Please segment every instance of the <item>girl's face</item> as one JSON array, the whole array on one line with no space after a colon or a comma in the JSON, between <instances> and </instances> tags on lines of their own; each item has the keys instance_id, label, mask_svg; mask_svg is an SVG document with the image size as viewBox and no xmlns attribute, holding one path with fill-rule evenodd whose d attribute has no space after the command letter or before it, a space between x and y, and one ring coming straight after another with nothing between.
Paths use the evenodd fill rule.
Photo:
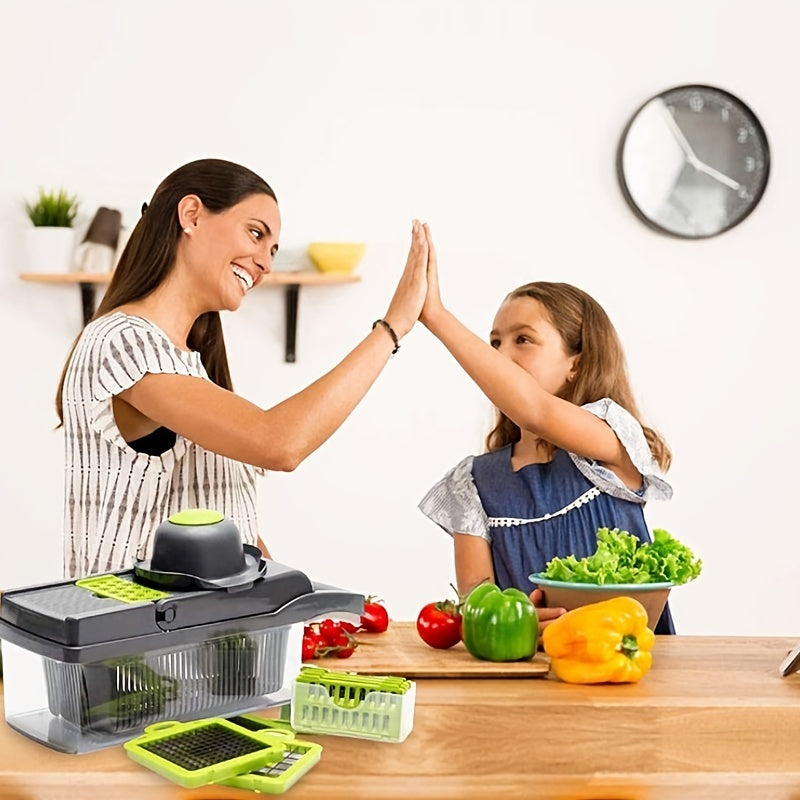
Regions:
<instances>
[{"instance_id":1,"label":"girl's face","mask_svg":"<svg viewBox=\"0 0 800 800\"><path fill-rule=\"evenodd\" d=\"M552 323L549 314L540 301L530 297L518 297L505 300L498 310L490 336L490 342L492 346L531 374L544 389L554 395L558 393L576 369L578 356L568 354L562 337Z\"/></svg>"},{"instance_id":2,"label":"girl's face","mask_svg":"<svg viewBox=\"0 0 800 800\"><path fill-rule=\"evenodd\" d=\"M258 193L249 196L230 208L220 213L211 213L201 205L188 228L190 233L183 233L184 255L191 274L204 276L202 292L207 293L206 302L209 307L218 310L236 310L247 292L260 283L264 276L270 272L274 256L278 249L281 221L276 201L266 194Z\"/></svg>"}]
</instances>

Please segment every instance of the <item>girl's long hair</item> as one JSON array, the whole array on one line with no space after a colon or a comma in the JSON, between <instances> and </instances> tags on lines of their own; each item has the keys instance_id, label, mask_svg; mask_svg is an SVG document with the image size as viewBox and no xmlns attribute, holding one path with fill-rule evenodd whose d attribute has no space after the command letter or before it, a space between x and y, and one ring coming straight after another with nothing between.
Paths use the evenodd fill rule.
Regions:
<instances>
[{"instance_id":1,"label":"girl's long hair","mask_svg":"<svg viewBox=\"0 0 800 800\"><path fill-rule=\"evenodd\" d=\"M624 352L615 328L603 308L587 293L569 284L553 282L533 282L517 288L508 295L506 300L523 297L530 297L539 301L549 313L552 323L559 333L569 355L579 355L575 378L564 386L559 396L577 405L582 405L607 397L626 409L642 426L646 440L656 461L665 472L671 463L671 452L666 442L657 431L643 424L631 387ZM494 451L520 440L520 428L498 409L496 423L486 440L487 451Z\"/></svg>"},{"instance_id":2,"label":"girl's long hair","mask_svg":"<svg viewBox=\"0 0 800 800\"><path fill-rule=\"evenodd\" d=\"M149 204L143 204L141 217L134 228L117 264L108 287L93 317L98 318L120 306L146 297L164 281L174 266L177 247L182 231L176 210L182 197L193 194L198 196L207 210L213 213L225 211L253 194L263 193L277 200L275 193L263 179L246 167L220 159L203 159L191 162L175 170L160 183ZM203 313L193 324L187 340L188 346L199 353L211 380L224 388L232 389L232 385L219 312ZM62 394L66 371L79 337L77 337L66 360L59 383L56 398L56 408L60 422L63 423Z\"/></svg>"}]
</instances>

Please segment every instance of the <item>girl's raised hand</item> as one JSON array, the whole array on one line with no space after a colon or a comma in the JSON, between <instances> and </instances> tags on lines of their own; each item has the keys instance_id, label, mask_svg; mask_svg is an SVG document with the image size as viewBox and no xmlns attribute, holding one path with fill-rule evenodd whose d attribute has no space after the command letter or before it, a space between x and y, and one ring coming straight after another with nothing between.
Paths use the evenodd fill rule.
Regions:
<instances>
[{"instance_id":1,"label":"girl's raised hand","mask_svg":"<svg viewBox=\"0 0 800 800\"><path fill-rule=\"evenodd\" d=\"M418 220L414 220L412 226L412 239L405 267L391 301L385 317L400 338L409 332L419 317L427 292L428 244L423 224Z\"/></svg>"},{"instance_id":2,"label":"girl's raised hand","mask_svg":"<svg viewBox=\"0 0 800 800\"><path fill-rule=\"evenodd\" d=\"M424 228L428 248L427 281L428 284L427 293L420 317L420 321L428 327L430 323L438 312L443 311L443 306L440 293L438 270L438 261L429 226L426 224Z\"/></svg>"}]
</instances>

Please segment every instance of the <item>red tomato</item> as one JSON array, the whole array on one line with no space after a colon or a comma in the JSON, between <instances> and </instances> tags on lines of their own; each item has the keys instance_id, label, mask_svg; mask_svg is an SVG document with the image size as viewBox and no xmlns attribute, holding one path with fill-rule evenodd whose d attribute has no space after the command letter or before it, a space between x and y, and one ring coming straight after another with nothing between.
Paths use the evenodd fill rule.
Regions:
<instances>
[{"instance_id":1,"label":"red tomato","mask_svg":"<svg viewBox=\"0 0 800 800\"><path fill-rule=\"evenodd\" d=\"M361 616L360 621L360 629L366 632L372 632L379 633L384 632L388 629L389 619L388 613L381 601L372 596L368 596L365 601L364 608L364 612Z\"/></svg>"},{"instance_id":2,"label":"red tomato","mask_svg":"<svg viewBox=\"0 0 800 800\"><path fill-rule=\"evenodd\" d=\"M347 621L342 621L338 624L340 624L342 630L348 632L346 633L354 634L359 631L359 626Z\"/></svg>"},{"instance_id":3,"label":"red tomato","mask_svg":"<svg viewBox=\"0 0 800 800\"><path fill-rule=\"evenodd\" d=\"M325 644L319 635L309 626L305 626L302 641L302 661L312 660L317 657L318 649Z\"/></svg>"},{"instance_id":4,"label":"red tomato","mask_svg":"<svg viewBox=\"0 0 800 800\"><path fill-rule=\"evenodd\" d=\"M461 616L456 605L448 600L426 604L421 610L416 621L417 631L425 643L432 647L439 649L448 649L462 640Z\"/></svg>"},{"instance_id":5,"label":"red tomato","mask_svg":"<svg viewBox=\"0 0 800 800\"><path fill-rule=\"evenodd\" d=\"M319 625L319 629L320 635L326 644L330 646L334 646L335 640L342 634L342 624L329 618L325 618Z\"/></svg>"},{"instance_id":6,"label":"red tomato","mask_svg":"<svg viewBox=\"0 0 800 800\"><path fill-rule=\"evenodd\" d=\"M347 658L352 655L357 645L356 639L346 633L342 633L335 640L331 649L333 654L338 658Z\"/></svg>"}]
</instances>

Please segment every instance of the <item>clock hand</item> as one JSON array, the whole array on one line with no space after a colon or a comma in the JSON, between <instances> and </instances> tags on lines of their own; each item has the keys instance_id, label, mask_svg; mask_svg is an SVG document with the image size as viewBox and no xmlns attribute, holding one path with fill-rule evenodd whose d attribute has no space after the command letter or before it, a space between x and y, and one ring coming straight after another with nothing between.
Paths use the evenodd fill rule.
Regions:
<instances>
[{"instance_id":1,"label":"clock hand","mask_svg":"<svg viewBox=\"0 0 800 800\"><path fill-rule=\"evenodd\" d=\"M692 164L696 170L710 176L711 177L735 191L739 190L741 188L741 184L713 168L698 160Z\"/></svg>"},{"instance_id":2,"label":"clock hand","mask_svg":"<svg viewBox=\"0 0 800 800\"><path fill-rule=\"evenodd\" d=\"M691 146L666 105L662 101L660 106L666 123L685 155L687 161L692 165L696 167L698 163L700 163Z\"/></svg>"},{"instance_id":3,"label":"clock hand","mask_svg":"<svg viewBox=\"0 0 800 800\"><path fill-rule=\"evenodd\" d=\"M698 171L706 174L735 191L739 190L741 186L738 182L702 162L696 155L691 146L666 105L662 103L661 107L664 118L667 124L684 153L687 161L692 166Z\"/></svg>"}]
</instances>

